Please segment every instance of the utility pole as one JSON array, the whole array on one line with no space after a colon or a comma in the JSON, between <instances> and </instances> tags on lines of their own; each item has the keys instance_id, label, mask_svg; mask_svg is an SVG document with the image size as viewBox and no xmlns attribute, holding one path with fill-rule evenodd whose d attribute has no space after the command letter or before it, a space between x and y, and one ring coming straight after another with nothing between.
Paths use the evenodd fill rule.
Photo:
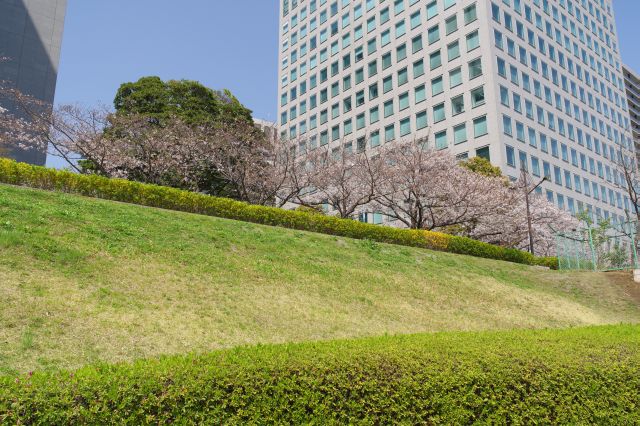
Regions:
<instances>
[{"instance_id":1,"label":"utility pole","mask_svg":"<svg viewBox=\"0 0 640 426\"><path fill-rule=\"evenodd\" d=\"M532 219L530 209L530 195L543 183L548 180L546 176L535 186L531 189L529 189L529 185L528 174L527 170L523 167L521 171L523 182L523 187L525 195L526 210L528 230L529 242L529 252L533 255L535 255L534 248L534 240L532 226Z\"/></svg>"}]
</instances>

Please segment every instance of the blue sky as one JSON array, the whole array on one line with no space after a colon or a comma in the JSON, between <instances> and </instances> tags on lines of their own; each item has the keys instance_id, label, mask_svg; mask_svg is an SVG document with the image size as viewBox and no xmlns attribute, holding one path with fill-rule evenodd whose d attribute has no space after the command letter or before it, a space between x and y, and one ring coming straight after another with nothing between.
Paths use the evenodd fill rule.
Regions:
<instances>
[{"instance_id":1,"label":"blue sky","mask_svg":"<svg viewBox=\"0 0 640 426\"><path fill-rule=\"evenodd\" d=\"M57 103L111 104L117 88L122 82L133 81L144 75L157 75L165 79L193 79L215 89L228 88L247 106L254 111L254 117L276 121L277 98L278 0L131 0L69 0L56 99ZM640 30L637 18L640 14L640 0L614 0L614 5L623 58L628 65L640 73Z\"/></svg>"},{"instance_id":2,"label":"blue sky","mask_svg":"<svg viewBox=\"0 0 640 426\"><path fill-rule=\"evenodd\" d=\"M56 103L80 103L92 105L99 102L111 104L117 89L121 83L134 80L147 75L157 75L164 79L193 79L215 89L228 88L260 118L275 120L277 101L278 0L69 0L67 13L56 97Z\"/></svg>"}]
</instances>

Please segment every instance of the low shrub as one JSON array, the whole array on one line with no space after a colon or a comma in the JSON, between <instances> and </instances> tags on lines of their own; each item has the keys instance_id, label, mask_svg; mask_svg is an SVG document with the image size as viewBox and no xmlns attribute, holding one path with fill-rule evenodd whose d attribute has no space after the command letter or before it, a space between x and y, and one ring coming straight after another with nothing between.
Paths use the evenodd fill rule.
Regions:
<instances>
[{"instance_id":1,"label":"low shrub","mask_svg":"<svg viewBox=\"0 0 640 426\"><path fill-rule=\"evenodd\" d=\"M557 257L538 257L535 259L535 263L537 266L541 266L546 267L552 269L559 269L559 261Z\"/></svg>"},{"instance_id":2,"label":"low shrub","mask_svg":"<svg viewBox=\"0 0 640 426\"><path fill-rule=\"evenodd\" d=\"M83 175L70 172L20 163L7 159L0 159L0 183L19 185L48 190L65 192L127 203L213 216L224 218L358 239L367 239L379 242L410 246L530 265L542 264L531 254L522 251L495 246L467 238L428 231L403 229L370 224L328 216L302 210L290 211L276 208L248 204L230 199L214 197L192 192L120 179L111 179L94 175Z\"/></svg>"},{"instance_id":3,"label":"low shrub","mask_svg":"<svg viewBox=\"0 0 640 426\"><path fill-rule=\"evenodd\" d=\"M364 340L246 348L214 353L140 361L130 365L101 365L84 368L74 373L56 372L0 378L0 424L395 424L639 424L640 417L640 326L612 326L559 331L529 331L466 333L387 337Z\"/></svg>"}]
</instances>

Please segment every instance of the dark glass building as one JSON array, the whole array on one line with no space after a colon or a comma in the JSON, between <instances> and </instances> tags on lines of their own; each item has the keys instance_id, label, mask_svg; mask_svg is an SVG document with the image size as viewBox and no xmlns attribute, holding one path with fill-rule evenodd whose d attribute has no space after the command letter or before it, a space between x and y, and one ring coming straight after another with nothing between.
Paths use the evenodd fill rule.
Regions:
<instances>
[{"instance_id":1,"label":"dark glass building","mask_svg":"<svg viewBox=\"0 0 640 426\"><path fill-rule=\"evenodd\" d=\"M15 87L22 92L52 104L54 99L65 17L67 0L0 0L0 58L8 58L0 62L0 81ZM46 152L9 149L0 155L35 164L42 165L46 162ZM0 100L0 105L8 109L12 107L8 102Z\"/></svg>"}]
</instances>

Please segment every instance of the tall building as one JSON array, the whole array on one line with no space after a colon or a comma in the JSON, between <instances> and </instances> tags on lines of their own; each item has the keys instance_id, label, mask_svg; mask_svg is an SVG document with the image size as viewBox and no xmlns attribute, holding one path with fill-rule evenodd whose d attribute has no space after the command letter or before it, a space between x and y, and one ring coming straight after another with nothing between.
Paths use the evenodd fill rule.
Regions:
<instances>
[{"instance_id":1,"label":"tall building","mask_svg":"<svg viewBox=\"0 0 640 426\"><path fill-rule=\"evenodd\" d=\"M54 99L67 0L0 0L0 58L7 58L0 62L0 81L18 88L22 92L52 104ZM18 160L38 164L44 164L46 160L46 152L34 151L21 151L16 149L6 153L2 153ZM0 99L0 105L11 110L11 105Z\"/></svg>"},{"instance_id":2,"label":"tall building","mask_svg":"<svg viewBox=\"0 0 640 426\"><path fill-rule=\"evenodd\" d=\"M279 63L279 127L282 137L295 139L302 150L324 145L368 150L406 138L427 139L434 149L447 149L460 158L483 156L501 168L506 175L517 179L523 166L537 178L548 177L541 191L555 205L575 213L587 210L598 216L622 220L629 202L612 159L621 149L632 152L626 96L611 0L281 0Z\"/></svg>"},{"instance_id":3,"label":"tall building","mask_svg":"<svg viewBox=\"0 0 640 426\"><path fill-rule=\"evenodd\" d=\"M270 122L266 120L258 119L254 119L254 125L264 132L267 138L273 141L278 141L277 127L276 123Z\"/></svg>"},{"instance_id":4,"label":"tall building","mask_svg":"<svg viewBox=\"0 0 640 426\"><path fill-rule=\"evenodd\" d=\"M632 70L627 66L623 65L623 69L629 112L631 123L631 132L636 148L636 156L640 156L640 77Z\"/></svg>"}]
</instances>

